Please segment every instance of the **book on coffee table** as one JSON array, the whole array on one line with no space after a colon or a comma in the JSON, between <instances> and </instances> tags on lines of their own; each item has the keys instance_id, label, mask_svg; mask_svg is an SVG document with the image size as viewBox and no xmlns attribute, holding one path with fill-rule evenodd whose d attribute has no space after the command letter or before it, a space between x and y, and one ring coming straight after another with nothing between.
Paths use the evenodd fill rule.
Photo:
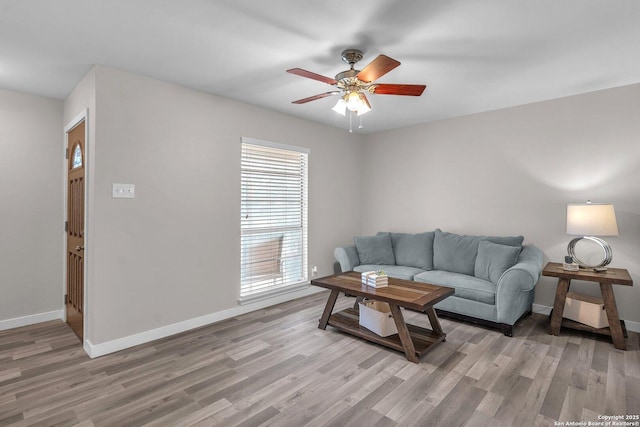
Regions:
<instances>
[{"instance_id":1,"label":"book on coffee table","mask_svg":"<svg viewBox=\"0 0 640 427\"><path fill-rule=\"evenodd\" d=\"M380 274L376 271L369 271L361 273L362 283L365 285L370 286L376 288L384 287L388 286L388 276L385 274Z\"/></svg>"}]
</instances>

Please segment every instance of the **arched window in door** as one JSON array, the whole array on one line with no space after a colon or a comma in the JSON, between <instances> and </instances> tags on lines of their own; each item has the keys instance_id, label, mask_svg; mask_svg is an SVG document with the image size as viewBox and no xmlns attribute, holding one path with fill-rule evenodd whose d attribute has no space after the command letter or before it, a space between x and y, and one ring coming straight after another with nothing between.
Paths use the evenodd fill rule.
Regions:
<instances>
[{"instance_id":1,"label":"arched window in door","mask_svg":"<svg viewBox=\"0 0 640 427\"><path fill-rule=\"evenodd\" d=\"M80 145L79 143L74 146L73 150L72 159L72 169L76 169L82 167L83 165L82 150Z\"/></svg>"}]
</instances>

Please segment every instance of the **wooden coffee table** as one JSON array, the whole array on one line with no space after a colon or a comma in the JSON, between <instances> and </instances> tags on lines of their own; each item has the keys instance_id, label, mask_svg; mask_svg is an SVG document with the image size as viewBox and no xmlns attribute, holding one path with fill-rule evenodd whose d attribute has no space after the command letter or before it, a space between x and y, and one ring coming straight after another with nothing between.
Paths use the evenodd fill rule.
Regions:
<instances>
[{"instance_id":1,"label":"wooden coffee table","mask_svg":"<svg viewBox=\"0 0 640 427\"><path fill-rule=\"evenodd\" d=\"M446 335L442 329L434 309L433 305L454 294L454 289L447 287L398 279L389 278L389 287L375 288L361 284L361 273L353 272L348 272L311 280L312 285L326 288L331 290L330 294L323 313L319 321L319 328L324 330L328 325L345 332L367 340L405 353L407 359L412 362L417 363L421 357L445 339ZM359 314L357 308L351 308L332 314L339 292L388 303L396 325L398 333L387 337L382 337L359 325ZM406 324L400 307L427 313L432 329L423 328L415 325Z\"/></svg>"}]
</instances>

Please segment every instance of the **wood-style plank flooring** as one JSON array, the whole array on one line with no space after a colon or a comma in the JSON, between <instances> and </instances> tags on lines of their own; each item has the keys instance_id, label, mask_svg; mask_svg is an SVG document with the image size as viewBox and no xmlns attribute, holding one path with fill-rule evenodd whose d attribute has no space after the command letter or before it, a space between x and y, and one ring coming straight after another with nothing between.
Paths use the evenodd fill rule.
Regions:
<instances>
[{"instance_id":1,"label":"wood-style plank flooring","mask_svg":"<svg viewBox=\"0 0 640 427\"><path fill-rule=\"evenodd\" d=\"M503 336L500 332L442 318L447 341L423 357L420 364L408 363L403 355L328 328L324 331L316 328L328 293L322 293L259 311L92 360L83 352L79 340L63 322L56 321L0 332L0 426L61 425L100 426L189 426L193 425L256 426L553 426L555 421L598 421L598 415L640 415L640 354L638 333L629 333L627 352L615 349L605 338L565 329L558 337L547 334L548 317L533 314L516 327L513 339ZM427 327L426 315L406 312L407 321ZM354 299L341 296L335 308L346 308Z\"/></svg>"}]
</instances>

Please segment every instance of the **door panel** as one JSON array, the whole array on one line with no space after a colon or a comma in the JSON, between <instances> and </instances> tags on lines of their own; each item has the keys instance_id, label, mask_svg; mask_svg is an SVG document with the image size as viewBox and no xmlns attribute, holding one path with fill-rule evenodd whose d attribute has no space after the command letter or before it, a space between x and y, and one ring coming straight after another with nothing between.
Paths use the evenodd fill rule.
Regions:
<instances>
[{"instance_id":1,"label":"door panel","mask_svg":"<svg viewBox=\"0 0 640 427\"><path fill-rule=\"evenodd\" d=\"M84 221L85 157L85 122L83 121L68 132L67 141L68 155L67 170L68 183L67 192L67 268L66 303L66 314L67 322L74 332L82 339L83 335L84 289Z\"/></svg>"}]
</instances>

